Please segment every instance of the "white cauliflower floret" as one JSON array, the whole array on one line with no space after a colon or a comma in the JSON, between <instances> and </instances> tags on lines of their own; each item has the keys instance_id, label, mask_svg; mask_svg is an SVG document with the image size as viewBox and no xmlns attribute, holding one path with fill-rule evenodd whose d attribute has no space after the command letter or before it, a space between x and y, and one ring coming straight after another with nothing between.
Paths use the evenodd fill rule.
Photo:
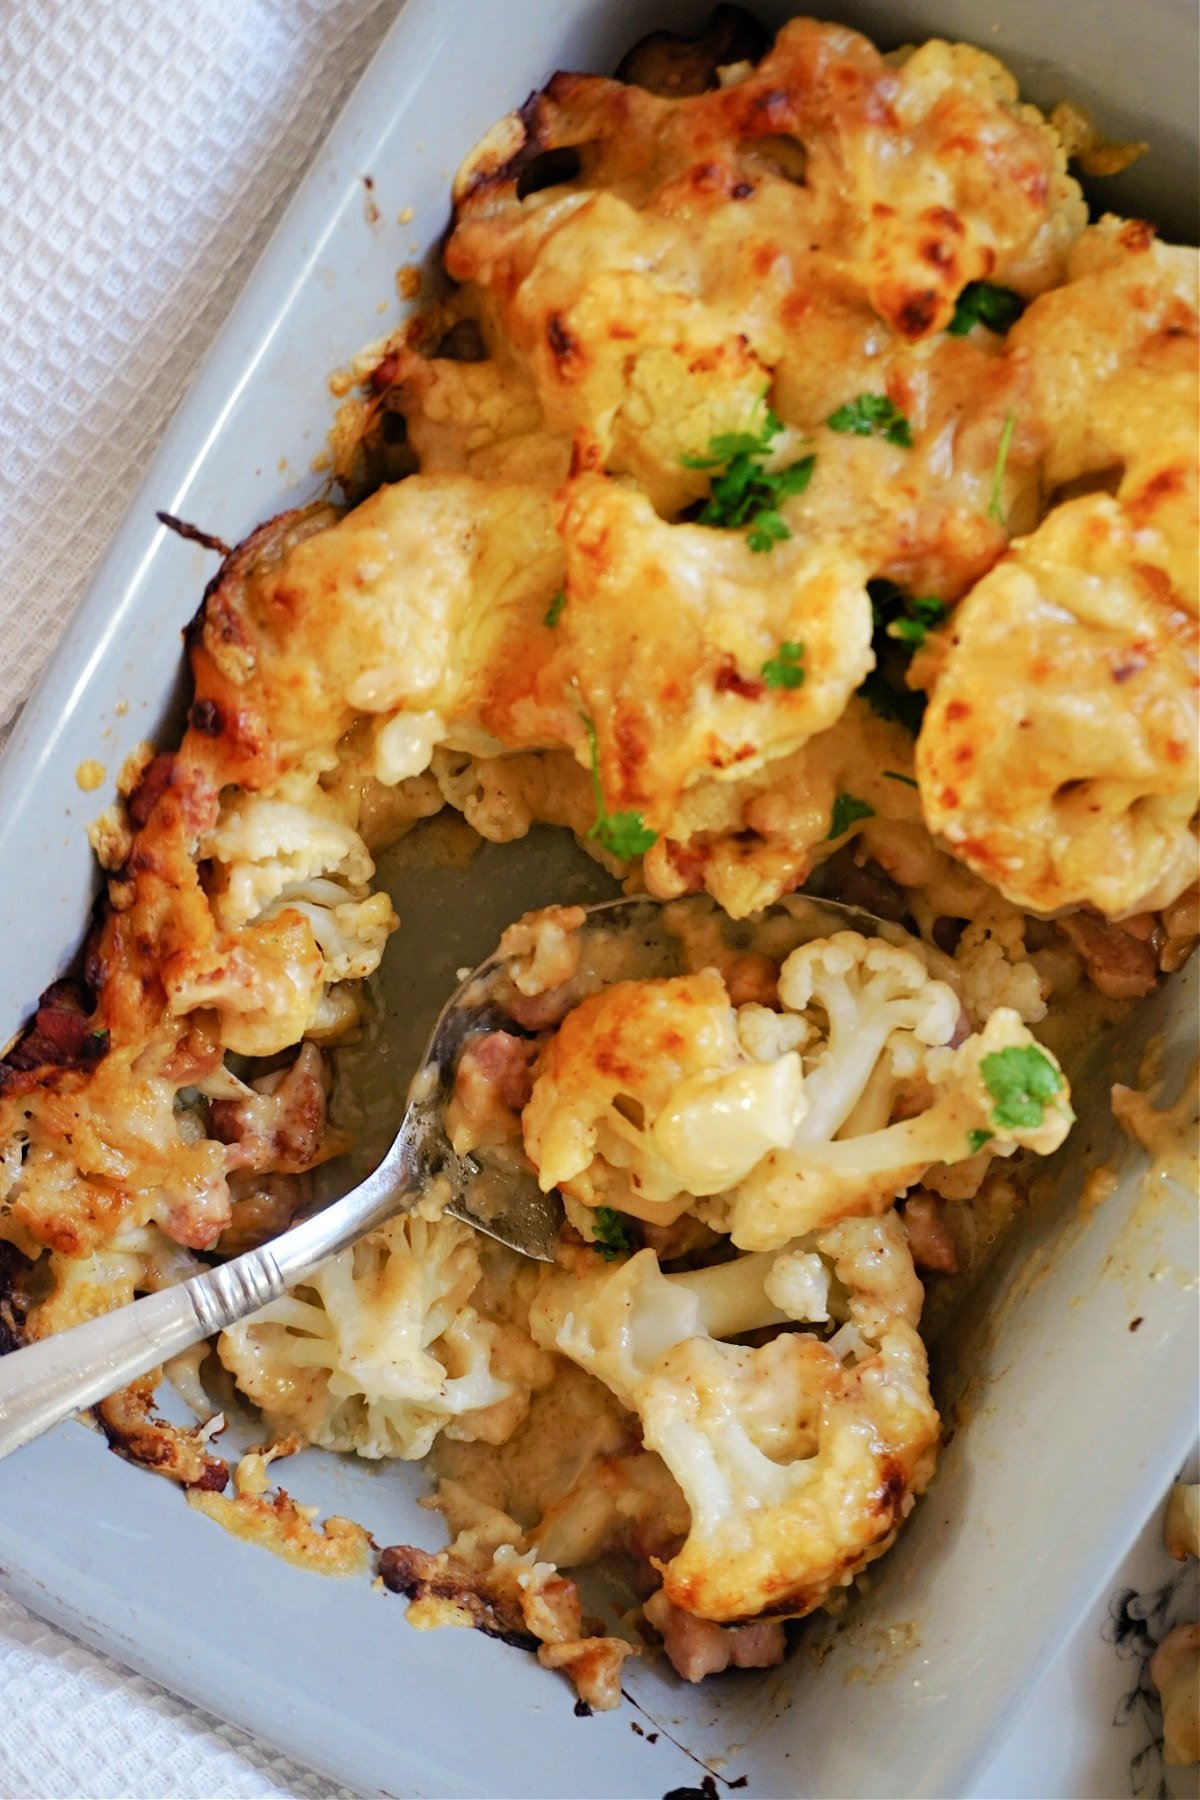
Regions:
<instances>
[{"instance_id":1,"label":"white cauliflower floret","mask_svg":"<svg viewBox=\"0 0 1200 1800\"><path fill-rule=\"evenodd\" d=\"M854 932L841 932L797 948L782 965L779 984L780 1001L792 1013L823 1019L822 1044L814 1055L811 1044L806 1057L805 1090L809 1108L798 1129L796 1144L822 1141L845 1129L864 1131L886 1122L891 1110L891 1082L879 1083L878 1074L908 1073L921 1059L912 1055L917 1046L928 1047L950 1043L959 1022L959 999L947 984L932 979L918 954Z\"/></svg>"},{"instance_id":2,"label":"white cauliflower floret","mask_svg":"<svg viewBox=\"0 0 1200 1800\"><path fill-rule=\"evenodd\" d=\"M694 975L662 980L615 983L576 1006L543 1051L530 1100L522 1115L524 1143L544 1191L556 1186L586 1205L608 1204L653 1222L670 1223L696 1195L718 1193L751 1169L771 1146L789 1143L804 1107L800 1059L793 1050L769 1062L754 1062L740 1047L735 1013L720 975L710 969Z\"/></svg>"},{"instance_id":3,"label":"white cauliflower floret","mask_svg":"<svg viewBox=\"0 0 1200 1800\"><path fill-rule=\"evenodd\" d=\"M233 930L260 916L273 903L320 877L338 876L348 887L362 889L374 873L374 864L360 835L334 815L334 808L311 797L306 804L241 792L223 807L216 828L201 842L200 855L219 866L211 897L213 913L222 929Z\"/></svg>"},{"instance_id":4,"label":"white cauliflower floret","mask_svg":"<svg viewBox=\"0 0 1200 1800\"><path fill-rule=\"evenodd\" d=\"M372 975L398 922L387 895L370 893L374 864L361 837L339 817L337 807L309 775L285 780L278 796L239 794L224 806L217 826L199 844L198 855L211 866L210 902L218 933L212 943L177 954L164 972L172 1010L176 1015L212 1005L221 1013L223 1045L246 1055L271 1055L305 1035L328 1039L341 1035L358 1017L358 1003L338 984Z\"/></svg>"},{"instance_id":5,"label":"white cauliflower floret","mask_svg":"<svg viewBox=\"0 0 1200 1800\"><path fill-rule=\"evenodd\" d=\"M511 1397L513 1386L492 1373L491 1356L497 1330L468 1304L481 1272L471 1228L446 1217L433 1224L410 1213L392 1220L323 1265L298 1288L222 1334L218 1347L222 1361L275 1430L298 1432L307 1442L368 1457L423 1458L439 1432L453 1424L457 1435L470 1436L468 1415Z\"/></svg>"},{"instance_id":6,"label":"white cauliflower floret","mask_svg":"<svg viewBox=\"0 0 1200 1800\"><path fill-rule=\"evenodd\" d=\"M968 1026L956 990L932 976L918 952L848 931L800 945L782 964L778 985L781 1013L751 1002L735 1012L716 971L666 980L616 983L572 1010L542 1053L531 1098L522 1115L525 1148L544 1188L561 1187L572 1207L606 1205L653 1223L671 1223L689 1208L747 1249L771 1249L837 1219L883 1211L934 1164L962 1162L983 1150L1006 1156L1024 1145L1046 1154L1060 1143L1072 1119L1059 1066L1035 1044L1015 1011L998 1007L981 1034L954 1048ZM1023 1107L1008 1104L1009 1091L1024 1075L1032 1085Z\"/></svg>"},{"instance_id":7,"label":"white cauliflower floret","mask_svg":"<svg viewBox=\"0 0 1200 1800\"><path fill-rule=\"evenodd\" d=\"M722 1622L809 1611L885 1549L932 1473L940 1425L928 1391L925 1353L915 1327L921 1295L898 1219L850 1221L809 1241L800 1254L827 1259L847 1300L863 1359L850 1367L830 1345L807 1333L784 1332L757 1350L719 1342L711 1331L748 1330L774 1258L752 1257L691 1275L665 1277L647 1250L612 1271L547 1277L529 1318L535 1338L567 1355L604 1382L641 1418L646 1447L658 1452L686 1497L692 1518L684 1546L663 1568L665 1594L674 1607ZM762 1299L755 1324L776 1322L780 1312Z\"/></svg>"},{"instance_id":8,"label":"white cauliflower floret","mask_svg":"<svg viewBox=\"0 0 1200 1800\"><path fill-rule=\"evenodd\" d=\"M768 1300L792 1319L805 1322L821 1323L829 1320L829 1271L816 1252L788 1251L771 1258L771 1267L764 1282L764 1292Z\"/></svg>"},{"instance_id":9,"label":"white cauliflower floret","mask_svg":"<svg viewBox=\"0 0 1200 1800\"><path fill-rule=\"evenodd\" d=\"M736 1245L765 1250L837 1219L882 1212L933 1165L959 1163L983 1150L1006 1157L1022 1146L1047 1155L1063 1141L1073 1120L1067 1083L1055 1058L1035 1042L1014 1011L1000 1007L980 1031L957 1048L929 1048L915 1073L907 1104L921 1107L904 1118L821 1140L809 1137L805 1118L792 1149L771 1152L730 1195L730 1230Z\"/></svg>"},{"instance_id":10,"label":"white cauliflower floret","mask_svg":"<svg viewBox=\"0 0 1200 1800\"><path fill-rule=\"evenodd\" d=\"M972 921L966 926L953 956L963 1004L973 1020L982 1021L998 1006L1011 1007L1027 1025L1042 1020L1047 1010L1042 981L1034 964L1026 958L1021 915L1004 912Z\"/></svg>"},{"instance_id":11,"label":"white cauliflower floret","mask_svg":"<svg viewBox=\"0 0 1200 1800\"><path fill-rule=\"evenodd\" d=\"M335 881L311 880L298 887L292 894L268 909L267 917L275 917L284 909L297 912L307 919L323 959L323 979L327 984L365 978L377 969L389 936L399 923L387 894L379 893L352 898Z\"/></svg>"}]
</instances>

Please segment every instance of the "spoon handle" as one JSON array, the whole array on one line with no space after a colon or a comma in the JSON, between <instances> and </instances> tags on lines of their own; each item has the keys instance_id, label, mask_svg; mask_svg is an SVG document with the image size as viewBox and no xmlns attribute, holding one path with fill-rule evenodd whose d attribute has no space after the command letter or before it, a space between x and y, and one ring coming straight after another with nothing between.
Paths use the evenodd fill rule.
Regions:
<instances>
[{"instance_id":1,"label":"spoon handle","mask_svg":"<svg viewBox=\"0 0 1200 1800\"><path fill-rule=\"evenodd\" d=\"M104 1398L132 1379L280 1296L287 1284L269 1245L155 1294L0 1357L0 1459L69 1416Z\"/></svg>"},{"instance_id":2,"label":"spoon handle","mask_svg":"<svg viewBox=\"0 0 1200 1800\"><path fill-rule=\"evenodd\" d=\"M140 1374L260 1309L385 1218L414 1205L419 1192L400 1178L402 1146L395 1146L380 1168L342 1199L271 1242L169 1288L0 1357L0 1459L64 1419L106 1397Z\"/></svg>"}]
</instances>

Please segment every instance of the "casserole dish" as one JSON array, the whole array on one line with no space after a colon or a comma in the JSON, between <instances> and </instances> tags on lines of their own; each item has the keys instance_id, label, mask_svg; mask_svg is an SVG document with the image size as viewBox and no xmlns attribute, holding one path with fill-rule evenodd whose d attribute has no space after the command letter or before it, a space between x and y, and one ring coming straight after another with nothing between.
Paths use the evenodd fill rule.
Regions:
<instances>
[{"instance_id":1,"label":"casserole dish","mask_svg":"<svg viewBox=\"0 0 1200 1800\"><path fill-rule=\"evenodd\" d=\"M1189 1317L1188 1302L1163 1274L1174 1257L1185 1259L1189 1240L1187 1212L1159 1209L1148 1232L1133 1218L1130 1243L1120 1242L1129 1281L1152 1284L1127 1296L1111 1285L1087 1286L1095 1259L1115 1250L1121 1202L1114 1198L1080 1242L1061 1245L1049 1278L1033 1283L1041 1265L1025 1266L1026 1287L1013 1277L1013 1299L990 1319L999 1351L978 1348L962 1362L974 1374L992 1364L1011 1375L1011 1395L999 1373L982 1410L956 1444L938 1490L946 1495L949 1541L931 1541L941 1510L931 1508L912 1547L882 1581L871 1620L857 1618L810 1683L798 1679L804 1657L780 1684L732 1687L713 1710L695 1708L685 1727L688 1745L706 1758L725 1753L729 1742L774 1719L771 1730L757 1729L746 1757L751 1786L763 1792L809 1791L932 1791L957 1786L996 1715L996 1697L1011 1698L1033 1661L1033 1647L1045 1645L1054 1619L1086 1597L1087 1574L1081 1573L1080 1552L1112 1551L1133 1522L1130 1506L1147 1469L1174 1454L1172 1422L1185 1415L1190 1362L1170 1336L1174 1324ZM497 1729L488 1731L486 1769L479 1740L447 1748L436 1726L427 1745L416 1744L373 1722L390 1717L392 1684L403 1669L406 1693L421 1718L437 1718L437 1694L459 1688L470 1660L488 1648L458 1639L417 1648L391 1620L370 1621L380 1640L363 1656L362 1596L293 1587L290 1575L277 1592L274 1570L260 1572L257 1562L238 1589L243 1616L223 1619L235 1625L237 1644L248 1647L259 1632L273 1671L260 1675L257 1694L234 1713L278 1738L282 1727L261 1712L248 1716L246 1704L276 1706L279 1694L305 1695L306 1736L289 1746L365 1785L395 1785L453 1792L491 1790L561 1792L567 1778L582 1792L646 1791L654 1781L677 1786L684 1769L645 1764L649 1750L630 1744L629 1734L598 1722L593 1731L607 1740L602 1754L593 1746L582 1758L575 1747L582 1727L567 1714L560 1719L547 1695L524 1684L522 1671L494 1662L483 1666L497 1710ZM75 627L78 650L68 649L20 734L10 766L14 794L30 801L24 814L15 806L7 845L11 869L29 863L33 817L44 819L55 790L69 812L70 772L84 756L97 753L96 737L110 722L100 714L126 701L136 722L130 737L143 737L174 658L170 637L194 601L194 552L158 547L157 560L143 561L132 584L119 559L137 554L139 527L136 522L125 535L90 607L92 621L111 604L114 615L98 651L90 646L87 618ZM228 358L238 351L237 331L252 324L262 276L253 288L159 464L154 503L202 520L206 527L236 538L260 515L286 503L287 496L251 490L251 466L268 467L292 435L276 396L286 388L296 395L297 344L312 375L313 412L307 422L319 431L320 373L347 354L371 329L365 316L326 315L310 289L296 290L291 305L261 347L251 377L235 387ZM504 100L546 75L555 63L604 66L631 32L632 13L576 8L563 31L534 9L530 17L544 28L535 53L552 44L546 62L515 62L510 44L482 45L477 88L462 84L462 73L437 46L452 42L432 15L412 6L401 21L391 68L426 74L417 112L403 123L388 117L374 139L369 124L380 120L371 80L330 153L355 159L354 171L327 161L323 174L340 176L344 193L368 167L386 203L416 206L421 229L432 236L439 221L438 175L430 174L421 189L419 154L415 171L395 147L400 138L433 144L449 165L496 109L502 84ZM389 1536L420 1536L421 1516L397 1519L402 1497L349 1470L320 1468L295 1474L292 1485L308 1499L327 1498ZM351 214L349 198L319 243L321 257L349 298L368 288L370 303L397 256L395 247L361 247L362 219ZM227 1711L231 1691L250 1687L236 1671L217 1671L230 1685L214 1690L211 1651L188 1681L178 1626L160 1615L157 1635L138 1615L138 1632L149 1632L129 1654ZM197 1560L210 1556L207 1540L182 1545L164 1519L155 1519L167 1536L157 1554L139 1547L118 1579L115 1611L132 1589L161 1601L172 1572L187 1568L190 1592ZM48 924L42 908L42 942L36 943L15 919L8 942L18 947L12 970L45 969L73 945L82 919L83 882L77 882L75 908ZM322 1669L315 1678L320 1691L310 1707L314 1673L303 1630L281 1633L276 1615L285 1607L312 1624L311 1644L330 1645L340 1619L356 1654L343 1657L336 1675ZM21 1484L36 1479L33 1461L5 1475L14 1495L8 1512L18 1533L16 1566L31 1568L28 1551L20 1548L22 1521L37 1517L39 1531L48 1530L54 1507ZM881 1659L871 1654L870 1631L893 1631L895 1642L921 1648L918 1673L907 1667L881 1669L879 1683L844 1687L843 1675ZM184 428L196 431L221 384L221 401L232 386L237 398L216 415L217 424L188 482L180 485L181 458L190 446ZM151 669L135 671L121 662L141 595L158 632L146 644ZM154 1517L159 1498L144 1508L139 1494L109 1484L107 1459L96 1474L127 1534L131 1520ZM1103 1365L1112 1410L1125 1394L1130 1408L1105 1419L1102 1442L1097 1440L1087 1372ZM69 1459L99 1449L74 1433L62 1468L43 1472L57 1493L92 1481L73 1472ZM321 207L311 189L282 237L293 272L303 264L302 245L287 235L299 220L308 231ZM1012 1436L1021 1415L1037 1418L1031 1391L1046 1410L1032 1465ZM438 84L449 82L462 107L454 123L454 140L434 138L432 125L451 90ZM510 1729L512 1720L526 1704L539 1709L537 1772L529 1768L530 1732ZM204 1585L221 1585L246 1551L222 1545ZM988 1591L1019 1594L1029 1618L997 1617ZM1027 1259L1037 1242L1053 1233L1055 1207L1040 1214L1034 1235L1020 1248ZM1148 1325L1135 1342L1136 1364L1126 1378L1131 1343L1120 1335L1135 1315ZM50 863L46 878L51 893L70 891L69 872ZM28 1003L28 992L4 996L13 1025ZM798 1779L788 1766L800 1741L806 1745L806 1769ZM66 1534L73 1545L87 1540L89 1559L96 1546L86 1525ZM162 600L178 579L179 612L169 618ZM404 907L410 920L433 900L427 891ZM489 886L481 863L471 891L483 894ZM487 942L501 919L476 920ZM1094 1150L1103 1155L1100 1117L1093 1124ZM1020 1354L1010 1361L1004 1346L1015 1332ZM833 1724L831 1695L839 1696L845 1712ZM1071 1207L1070 1182L1065 1182L1056 1205ZM677 1708L657 1686L646 1698ZM105 1608L94 1595L89 1602L102 1628ZM969 22L955 17L946 26L971 35ZM1089 1084L1103 1114L1104 1083ZM912 29L926 29L933 21L913 12ZM804 1726L809 1707L822 1721L819 1729ZM990 1467L988 1430L1001 1434L991 1448L997 1467ZM1043 1373L1037 1357L1043 1352L1055 1365ZM510 913L534 897L514 895ZM406 183L402 192L387 193L392 179ZM975 1522L969 1531L957 1527L964 1514ZM453 961L472 960L466 943ZM282 254L278 245L266 272L268 276ZM953 1720L953 1728L932 1725L933 1718ZM545 870L551 893L556 889L552 868ZM18 905L28 928L32 909ZM67 821L67 838L77 832L77 822ZM108 1587L112 1571L105 1570L99 1586ZM1078 1442L1069 1435L1072 1419L1078 1426ZM368 1693L376 1670L380 1689ZM77 853L80 876L87 858ZM1053 1439L1053 1458L1042 1446Z\"/></svg>"}]
</instances>

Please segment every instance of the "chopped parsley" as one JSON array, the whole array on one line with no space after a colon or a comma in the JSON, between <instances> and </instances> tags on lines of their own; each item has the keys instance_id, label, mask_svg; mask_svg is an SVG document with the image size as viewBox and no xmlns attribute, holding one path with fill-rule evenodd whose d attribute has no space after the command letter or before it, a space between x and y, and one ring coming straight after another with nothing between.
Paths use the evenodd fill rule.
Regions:
<instances>
[{"instance_id":1,"label":"chopped parsley","mask_svg":"<svg viewBox=\"0 0 1200 1800\"><path fill-rule=\"evenodd\" d=\"M803 667L804 645L800 641L785 640L780 645L776 656L764 662L761 669L761 676L769 689L797 690L804 684L805 672Z\"/></svg>"},{"instance_id":2,"label":"chopped parsley","mask_svg":"<svg viewBox=\"0 0 1200 1800\"><path fill-rule=\"evenodd\" d=\"M958 296L953 317L946 329L950 335L964 336L978 323L997 335L1005 335L1025 310L1025 302L1020 295L1006 287L983 280L968 282Z\"/></svg>"},{"instance_id":3,"label":"chopped parsley","mask_svg":"<svg viewBox=\"0 0 1200 1800\"><path fill-rule=\"evenodd\" d=\"M647 828L640 812L633 810L610 813L606 806L600 777L598 740L594 723L585 713L583 720L589 743L592 785L595 798L597 817L587 834L589 839L595 839L615 857L624 860L646 853L657 840L657 833Z\"/></svg>"},{"instance_id":4,"label":"chopped parsley","mask_svg":"<svg viewBox=\"0 0 1200 1800\"><path fill-rule=\"evenodd\" d=\"M994 1138L994 1133L988 1129L976 1128L968 1132L968 1142L971 1155L976 1154L990 1141Z\"/></svg>"},{"instance_id":5,"label":"chopped parsley","mask_svg":"<svg viewBox=\"0 0 1200 1800\"><path fill-rule=\"evenodd\" d=\"M893 770L885 770L881 772L885 778L908 786L914 789L918 788L918 782L912 777L901 772Z\"/></svg>"},{"instance_id":6,"label":"chopped parsley","mask_svg":"<svg viewBox=\"0 0 1200 1800\"><path fill-rule=\"evenodd\" d=\"M602 1206L595 1208L592 1218L593 1244L605 1261L611 1261L630 1252L632 1245L628 1230L622 1219L612 1208Z\"/></svg>"},{"instance_id":7,"label":"chopped parsley","mask_svg":"<svg viewBox=\"0 0 1200 1800\"><path fill-rule=\"evenodd\" d=\"M1002 487L1008 457L1015 425L1015 412L1010 412L1006 417L1000 438L992 479L991 493L987 510L988 516L1002 527L1007 527L1007 521L1002 502Z\"/></svg>"},{"instance_id":8,"label":"chopped parsley","mask_svg":"<svg viewBox=\"0 0 1200 1800\"><path fill-rule=\"evenodd\" d=\"M936 628L947 616L949 609L945 602L931 596L903 597L906 612L884 624L887 635L914 651L924 644L930 630Z\"/></svg>"},{"instance_id":9,"label":"chopped parsley","mask_svg":"<svg viewBox=\"0 0 1200 1800\"><path fill-rule=\"evenodd\" d=\"M1035 1043L1023 1046L1012 1046L981 1058L980 1068L985 1084L994 1103L992 1116L995 1124L1004 1129L1035 1128L1042 1124L1046 1104L1056 1098L1063 1088L1063 1077L1047 1055Z\"/></svg>"},{"instance_id":10,"label":"chopped parsley","mask_svg":"<svg viewBox=\"0 0 1200 1800\"><path fill-rule=\"evenodd\" d=\"M881 394L863 393L854 400L838 408L825 421L833 431L866 437L878 435L894 446L911 449L913 441L910 423L888 396Z\"/></svg>"},{"instance_id":11,"label":"chopped parsley","mask_svg":"<svg viewBox=\"0 0 1200 1800\"><path fill-rule=\"evenodd\" d=\"M874 809L870 804L848 793L837 793L832 810L830 828L827 836L830 841L839 838L858 822L875 816Z\"/></svg>"},{"instance_id":12,"label":"chopped parsley","mask_svg":"<svg viewBox=\"0 0 1200 1800\"><path fill-rule=\"evenodd\" d=\"M908 688L903 678L908 657L916 646L909 632L892 629L902 624L922 627L923 634L946 613L943 603L931 597L912 598L893 582L879 578L868 583L873 619L873 647L876 665L857 690L879 717L900 724L913 736L918 732L926 705L925 696Z\"/></svg>"},{"instance_id":13,"label":"chopped parsley","mask_svg":"<svg viewBox=\"0 0 1200 1800\"><path fill-rule=\"evenodd\" d=\"M560 588L552 597L543 620L544 625L550 628L556 627L560 620L567 598L565 590Z\"/></svg>"},{"instance_id":14,"label":"chopped parsley","mask_svg":"<svg viewBox=\"0 0 1200 1800\"><path fill-rule=\"evenodd\" d=\"M752 552L765 554L792 535L777 507L785 497L802 494L810 482L816 458L812 453L778 471L769 471L765 466L773 439L783 430L782 422L764 402L763 423L757 430L717 434L710 439L708 456L683 455L681 465L692 470L713 471L710 496L696 517L699 524L728 530L748 527L747 543Z\"/></svg>"}]
</instances>

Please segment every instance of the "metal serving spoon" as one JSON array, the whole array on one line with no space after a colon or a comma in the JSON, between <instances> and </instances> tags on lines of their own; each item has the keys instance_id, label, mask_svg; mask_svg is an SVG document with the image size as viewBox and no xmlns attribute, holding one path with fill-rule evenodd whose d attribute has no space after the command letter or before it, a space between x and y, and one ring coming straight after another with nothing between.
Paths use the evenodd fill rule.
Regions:
<instances>
[{"instance_id":1,"label":"metal serving spoon","mask_svg":"<svg viewBox=\"0 0 1200 1800\"><path fill-rule=\"evenodd\" d=\"M509 959L493 956L463 980L437 1019L397 1133L378 1167L351 1191L272 1241L153 1295L0 1357L0 1458L102 1398L142 1373L257 1311L390 1217L412 1209L436 1182L446 1184L450 1195L445 1210L529 1257L549 1263L563 1212L559 1196L541 1192L532 1173L514 1164L486 1164L485 1153L459 1156L446 1135L442 1113L453 1092L458 1061L468 1037L498 1029L529 1037L499 998L512 993ZM594 940L604 937L604 980L675 973L682 965L681 915L690 907L717 919L732 948L749 948L756 933L771 932L776 955L809 938L845 928L908 942L905 932L855 907L798 895L769 908L757 924L734 924L705 899L661 904L641 897L589 905L579 930Z\"/></svg>"}]
</instances>

